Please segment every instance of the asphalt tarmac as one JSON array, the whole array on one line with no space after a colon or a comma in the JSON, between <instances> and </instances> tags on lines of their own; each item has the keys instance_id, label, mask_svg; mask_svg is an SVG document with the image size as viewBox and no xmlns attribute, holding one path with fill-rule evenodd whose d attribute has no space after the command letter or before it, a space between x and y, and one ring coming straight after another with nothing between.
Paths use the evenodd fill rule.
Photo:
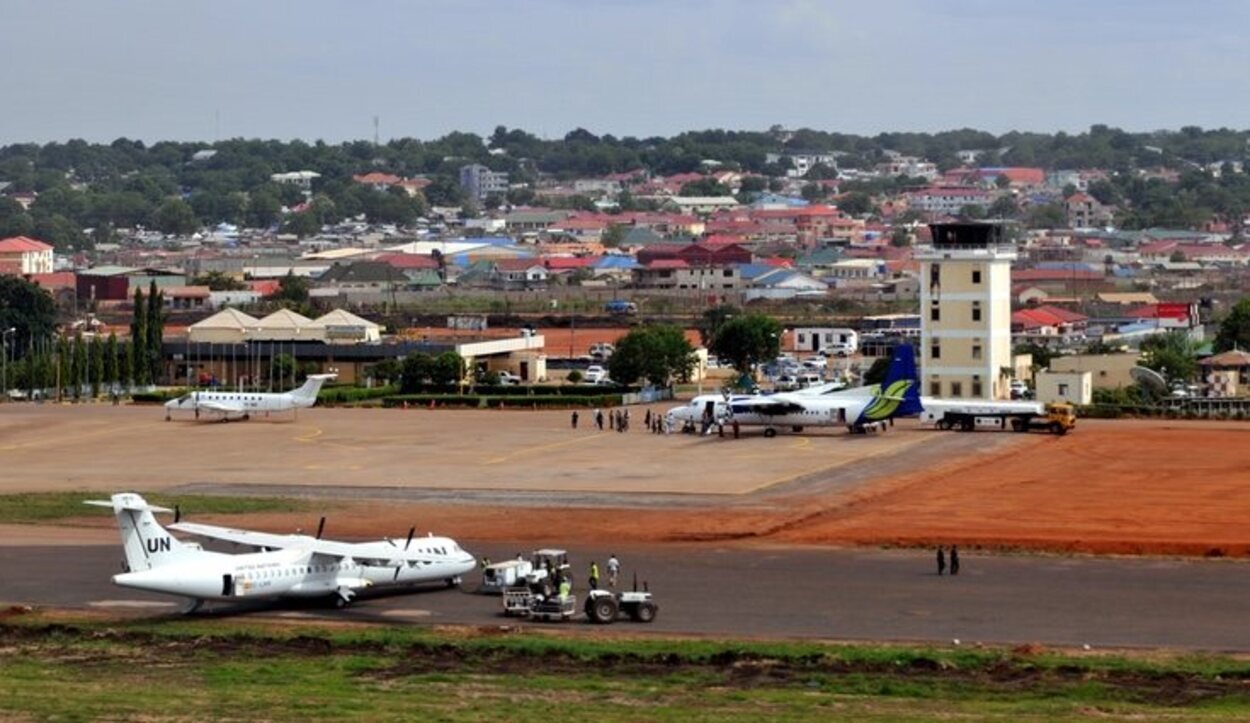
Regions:
<instances>
[{"instance_id":1,"label":"asphalt tarmac","mask_svg":"<svg viewBox=\"0 0 1250 723\"><path fill-rule=\"evenodd\" d=\"M983 643L1108 647L1161 647L1250 653L1250 626L1244 625L1250 593L1250 565L1220 560L1198 560L1035 557L963 553L961 575L938 577L931 551L776 549L670 545L572 551L575 592L584 592L588 565L593 554L602 569L613 551L624 565L621 587L631 586L634 574L654 593L661 610L654 624L617 623L620 631L742 637ZM108 610L130 615L162 615L176 612L180 600L112 586L109 577L120 568L121 546L0 547L0 601L40 606ZM499 598L471 593L478 581L476 573L465 580L463 591L432 587L407 594L365 598L343 611L312 604L279 604L248 610L216 605L213 615L243 614L315 619L320 617L392 623L558 625L502 618ZM519 549L461 541L467 549L497 561L515 555ZM580 617L565 628L592 629Z\"/></svg>"}]
</instances>

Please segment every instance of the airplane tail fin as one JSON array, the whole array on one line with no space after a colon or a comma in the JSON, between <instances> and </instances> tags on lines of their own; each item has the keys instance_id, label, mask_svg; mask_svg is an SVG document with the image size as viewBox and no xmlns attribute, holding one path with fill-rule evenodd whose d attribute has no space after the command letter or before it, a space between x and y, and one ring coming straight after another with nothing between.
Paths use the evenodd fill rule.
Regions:
<instances>
[{"instance_id":1,"label":"airplane tail fin","mask_svg":"<svg viewBox=\"0 0 1250 723\"><path fill-rule=\"evenodd\" d=\"M862 421L884 421L894 417L915 415L923 412L919 392L919 381L915 361L915 352L910 344L899 344L894 347L891 361L885 377L873 402L866 407L862 415Z\"/></svg>"},{"instance_id":2,"label":"airplane tail fin","mask_svg":"<svg viewBox=\"0 0 1250 723\"><path fill-rule=\"evenodd\" d=\"M326 380L336 378L338 374L314 374L307 377L305 383L300 387L290 393L293 398L298 402L302 403L306 406L311 406L315 401L322 386Z\"/></svg>"},{"instance_id":3,"label":"airplane tail fin","mask_svg":"<svg viewBox=\"0 0 1250 723\"><path fill-rule=\"evenodd\" d=\"M170 509L150 505L137 493L120 493L112 496L110 500L88 500L85 504L113 509L119 525L128 571L133 572L146 570L169 563L184 551L185 545L175 538L158 523L153 513L158 512L173 513Z\"/></svg>"}]
</instances>

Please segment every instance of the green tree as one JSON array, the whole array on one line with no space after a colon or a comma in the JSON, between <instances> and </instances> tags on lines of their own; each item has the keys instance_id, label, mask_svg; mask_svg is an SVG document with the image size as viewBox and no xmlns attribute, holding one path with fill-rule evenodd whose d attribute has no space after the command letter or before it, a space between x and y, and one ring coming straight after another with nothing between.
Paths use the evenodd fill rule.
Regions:
<instances>
[{"instance_id":1,"label":"green tree","mask_svg":"<svg viewBox=\"0 0 1250 723\"><path fill-rule=\"evenodd\" d=\"M704 311L698 324L698 328L703 346L710 348L714 339L722 326L729 320L741 314L741 310L737 307L729 304L722 304L710 308Z\"/></svg>"},{"instance_id":2,"label":"green tree","mask_svg":"<svg viewBox=\"0 0 1250 723\"><path fill-rule=\"evenodd\" d=\"M429 369L429 376L432 383L438 386L450 386L458 384L464 378L465 368L463 357L453 351L448 351L440 354L432 360Z\"/></svg>"},{"instance_id":3,"label":"green tree","mask_svg":"<svg viewBox=\"0 0 1250 723\"><path fill-rule=\"evenodd\" d=\"M282 204L276 194L268 190L260 190L253 193L249 196L244 221L249 227L258 228L268 228L278 221L281 214Z\"/></svg>"},{"instance_id":4,"label":"green tree","mask_svg":"<svg viewBox=\"0 0 1250 723\"><path fill-rule=\"evenodd\" d=\"M1250 350L1250 297L1246 297L1236 303L1225 318L1221 321L1214 344L1215 351L1220 352L1236 349Z\"/></svg>"},{"instance_id":5,"label":"green tree","mask_svg":"<svg viewBox=\"0 0 1250 723\"><path fill-rule=\"evenodd\" d=\"M1025 224L1030 228L1061 228L1067 225L1067 216L1063 206L1057 203L1052 203L1035 206L1029 209L1025 219Z\"/></svg>"},{"instance_id":6,"label":"green tree","mask_svg":"<svg viewBox=\"0 0 1250 723\"><path fill-rule=\"evenodd\" d=\"M754 313L729 319L722 325L712 341L710 349L720 360L727 362L735 369L742 373L751 374L758 364L776 357L780 352L782 328L779 322L766 315Z\"/></svg>"},{"instance_id":7,"label":"green tree","mask_svg":"<svg viewBox=\"0 0 1250 723\"><path fill-rule=\"evenodd\" d=\"M980 220L986 218L986 207L978 204L970 204L962 206L957 215L961 220L970 221Z\"/></svg>"},{"instance_id":8,"label":"green tree","mask_svg":"<svg viewBox=\"0 0 1250 723\"><path fill-rule=\"evenodd\" d=\"M875 207L870 196L866 193L858 191L854 191L842 195L837 202L837 207L843 212L852 216L861 216L871 214L875 212Z\"/></svg>"},{"instance_id":9,"label":"green tree","mask_svg":"<svg viewBox=\"0 0 1250 723\"><path fill-rule=\"evenodd\" d=\"M1194 378L1198 370L1195 345L1185 332L1174 331L1164 334L1157 334L1144 339L1141 345L1142 365L1155 370L1165 377L1170 383L1187 382Z\"/></svg>"},{"instance_id":10,"label":"green tree","mask_svg":"<svg viewBox=\"0 0 1250 723\"><path fill-rule=\"evenodd\" d=\"M6 342L11 354L19 358L24 351L51 338L55 328L56 312L54 301L47 291L18 275L0 275L0 330L15 329Z\"/></svg>"},{"instance_id":11,"label":"green tree","mask_svg":"<svg viewBox=\"0 0 1250 723\"><path fill-rule=\"evenodd\" d=\"M274 301L286 306L304 306L308 304L310 298L309 289L309 281L305 278L296 276L290 270L279 282L279 287L272 297Z\"/></svg>"},{"instance_id":12,"label":"green tree","mask_svg":"<svg viewBox=\"0 0 1250 723\"><path fill-rule=\"evenodd\" d=\"M150 282L148 296L145 353L145 358L148 369L146 373L149 382L156 383L162 375L163 359L163 343L165 315L163 307L163 293L157 287L154 279Z\"/></svg>"},{"instance_id":13,"label":"green tree","mask_svg":"<svg viewBox=\"0 0 1250 723\"><path fill-rule=\"evenodd\" d=\"M293 382L296 378L297 366L296 360L292 355L283 353L275 356L271 363L267 381L271 390L280 391L284 384Z\"/></svg>"},{"instance_id":14,"label":"green tree","mask_svg":"<svg viewBox=\"0 0 1250 723\"><path fill-rule=\"evenodd\" d=\"M122 343L119 352L119 385L124 389L129 390L135 385L135 376L134 345L132 341Z\"/></svg>"},{"instance_id":15,"label":"green tree","mask_svg":"<svg viewBox=\"0 0 1250 723\"><path fill-rule=\"evenodd\" d=\"M422 352L412 352L405 357L402 363L401 380L401 392L406 394L419 392L425 387L430 376L432 361L430 355Z\"/></svg>"},{"instance_id":16,"label":"green tree","mask_svg":"<svg viewBox=\"0 0 1250 723\"><path fill-rule=\"evenodd\" d=\"M631 384L642 378L655 386L666 386L676 379L687 379L695 362L694 351L681 329L670 325L636 327L619 340L608 364L611 378L622 383Z\"/></svg>"},{"instance_id":17,"label":"green tree","mask_svg":"<svg viewBox=\"0 0 1250 723\"><path fill-rule=\"evenodd\" d=\"M117 387L121 382L121 364L118 341L115 333L110 333L106 343L104 376L106 381L110 387Z\"/></svg>"},{"instance_id":18,"label":"green tree","mask_svg":"<svg viewBox=\"0 0 1250 723\"><path fill-rule=\"evenodd\" d=\"M321 230L322 225L316 213L310 210L297 213L289 214L285 219L282 225L282 231L289 234L293 234L300 238L304 238L318 234Z\"/></svg>"},{"instance_id":19,"label":"green tree","mask_svg":"<svg viewBox=\"0 0 1250 723\"><path fill-rule=\"evenodd\" d=\"M72 349L68 339L64 336L59 336L56 343L56 366L55 375L56 397L58 401L64 398L66 391L72 386L73 358Z\"/></svg>"},{"instance_id":20,"label":"green tree","mask_svg":"<svg viewBox=\"0 0 1250 723\"><path fill-rule=\"evenodd\" d=\"M148 316L145 297L141 288L136 288L134 294L132 321L130 327L130 342L128 350L131 363L132 380L134 385L141 386L146 386L150 382L147 373L149 367L146 361L146 350L149 337L147 332Z\"/></svg>"},{"instance_id":21,"label":"green tree","mask_svg":"<svg viewBox=\"0 0 1250 723\"><path fill-rule=\"evenodd\" d=\"M679 195L687 197L704 197L727 196L731 195L730 189L713 178L709 177L705 177L698 180L689 182L685 184L681 187Z\"/></svg>"},{"instance_id":22,"label":"green tree","mask_svg":"<svg viewBox=\"0 0 1250 723\"><path fill-rule=\"evenodd\" d=\"M912 245L912 238L911 234L907 228L903 226L896 226L891 233L891 245L900 248L906 247Z\"/></svg>"},{"instance_id":23,"label":"green tree","mask_svg":"<svg viewBox=\"0 0 1250 723\"><path fill-rule=\"evenodd\" d=\"M615 248L619 247L626 234L626 226L622 224L610 224L603 234L601 241L602 245L606 248Z\"/></svg>"},{"instance_id":24,"label":"green tree","mask_svg":"<svg viewBox=\"0 0 1250 723\"><path fill-rule=\"evenodd\" d=\"M169 199L160 205L156 211L152 224L161 232L170 235L188 235L195 232L200 226L194 210L188 203L180 199Z\"/></svg>"},{"instance_id":25,"label":"green tree","mask_svg":"<svg viewBox=\"0 0 1250 723\"><path fill-rule=\"evenodd\" d=\"M371 376L378 382L385 385L389 384L393 384L401 380L403 368L401 361L394 359L385 359L372 366Z\"/></svg>"},{"instance_id":26,"label":"green tree","mask_svg":"<svg viewBox=\"0 0 1250 723\"><path fill-rule=\"evenodd\" d=\"M104 385L106 368L105 347L103 339L96 333L91 340L89 351L90 363L90 380L92 397L98 397Z\"/></svg>"},{"instance_id":27,"label":"green tree","mask_svg":"<svg viewBox=\"0 0 1250 723\"><path fill-rule=\"evenodd\" d=\"M998 219L1003 219L1014 218L1017 214L1019 210L1015 198L1009 194L998 197L989 207L987 211L988 217Z\"/></svg>"},{"instance_id":28,"label":"green tree","mask_svg":"<svg viewBox=\"0 0 1250 723\"><path fill-rule=\"evenodd\" d=\"M70 378L72 386L72 395L75 400L79 400L88 382L89 376L87 345L80 334L74 338L70 371Z\"/></svg>"},{"instance_id":29,"label":"green tree","mask_svg":"<svg viewBox=\"0 0 1250 723\"><path fill-rule=\"evenodd\" d=\"M768 186L767 178L762 176L748 176L743 178L740 184L739 190L741 194L745 195L761 193L767 190Z\"/></svg>"}]
</instances>

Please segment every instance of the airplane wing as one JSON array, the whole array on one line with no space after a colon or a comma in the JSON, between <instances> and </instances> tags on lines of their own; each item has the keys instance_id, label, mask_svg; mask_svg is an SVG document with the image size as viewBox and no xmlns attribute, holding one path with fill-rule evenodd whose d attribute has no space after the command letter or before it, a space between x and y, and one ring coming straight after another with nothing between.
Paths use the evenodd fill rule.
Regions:
<instances>
[{"instance_id":1,"label":"airplane wing","mask_svg":"<svg viewBox=\"0 0 1250 723\"><path fill-rule=\"evenodd\" d=\"M297 546L305 540L314 539L301 535L284 535L222 527L211 525L187 522L178 522L167 526L171 529L188 533L196 536L242 544L260 548L283 549Z\"/></svg>"},{"instance_id":2,"label":"airplane wing","mask_svg":"<svg viewBox=\"0 0 1250 723\"><path fill-rule=\"evenodd\" d=\"M223 414L234 413L241 413L245 411L242 405L230 403L218 400L205 400L196 402L196 408Z\"/></svg>"},{"instance_id":3,"label":"airplane wing","mask_svg":"<svg viewBox=\"0 0 1250 723\"><path fill-rule=\"evenodd\" d=\"M431 562L429 555L412 553L398 547L383 557L362 552L361 545L314 538L306 535L284 535L222 527L198 523L180 522L167 526L171 529L202 537L269 549L301 549L320 555L336 558L351 558L364 565L391 566L401 563Z\"/></svg>"},{"instance_id":4,"label":"airplane wing","mask_svg":"<svg viewBox=\"0 0 1250 723\"><path fill-rule=\"evenodd\" d=\"M730 406L732 410L737 411L765 414L783 414L803 411L807 408L798 401L779 395L759 396L733 401Z\"/></svg>"}]
</instances>

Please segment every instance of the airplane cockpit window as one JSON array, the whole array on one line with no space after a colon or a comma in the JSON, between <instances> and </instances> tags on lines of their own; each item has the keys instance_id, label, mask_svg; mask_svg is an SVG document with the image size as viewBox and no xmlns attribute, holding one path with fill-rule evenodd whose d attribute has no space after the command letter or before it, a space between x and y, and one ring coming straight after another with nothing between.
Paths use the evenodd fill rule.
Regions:
<instances>
[{"instance_id":1,"label":"airplane cockpit window","mask_svg":"<svg viewBox=\"0 0 1250 723\"><path fill-rule=\"evenodd\" d=\"M192 399L192 394L188 393L183 395L177 399L177 403L180 404L188 402Z\"/></svg>"}]
</instances>

